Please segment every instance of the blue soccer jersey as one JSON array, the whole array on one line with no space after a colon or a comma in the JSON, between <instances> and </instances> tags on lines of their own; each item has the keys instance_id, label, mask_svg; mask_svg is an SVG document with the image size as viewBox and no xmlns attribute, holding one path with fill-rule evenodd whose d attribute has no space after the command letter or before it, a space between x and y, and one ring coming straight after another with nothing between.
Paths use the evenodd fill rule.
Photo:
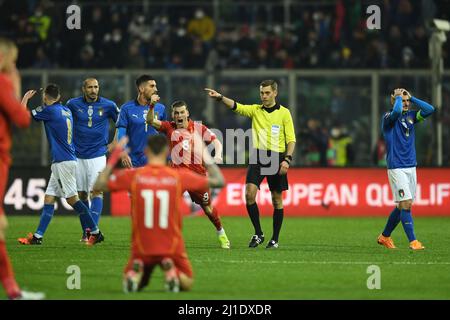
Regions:
<instances>
[{"instance_id":1,"label":"blue soccer jersey","mask_svg":"<svg viewBox=\"0 0 450 320\"><path fill-rule=\"evenodd\" d=\"M419 106L420 110L418 111L402 111L402 98L397 96L392 110L384 114L382 121L382 130L386 144L386 157L388 169L416 167L417 165L415 143L415 134L414 125L421 121L434 112L434 108L429 104L414 97L411 98L411 102Z\"/></svg>"},{"instance_id":2,"label":"blue soccer jersey","mask_svg":"<svg viewBox=\"0 0 450 320\"><path fill-rule=\"evenodd\" d=\"M53 163L76 160L75 149L73 142L73 119L70 109L58 103L48 106L42 106L32 110L32 117L37 121L43 121L48 141L50 146Z\"/></svg>"},{"instance_id":3,"label":"blue soccer jersey","mask_svg":"<svg viewBox=\"0 0 450 320\"><path fill-rule=\"evenodd\" d=\"M119 112L117 105L112 101L103 97L99 97L96 101L91 103L86 101L84 97L78 97L69 100L66 105L72 112L74 123L74 141L77 158L84 159L90 159L106 155L109 136L109 118L116 123Z\"/></svg>"},{"instance_id":4,"label":"blue soccer jersey","mask_svg":"<svg viewBox=\"0 0 450 320\"><path fill-rule=\"evenodd\" d=\"M136 99L126 103L121 107L118 119L116 125L118 129L122 128L126 129L126 134L129 140L128 143L129 153L133 167L140 167L147 164L147 159L144 152L148 136L158 134L160 133L150 125L146 123L146 119L149 107L147 106L140 105ZM154 115L160 120L166 120L165 106L161 103L157 103L154 108Z\"/></svg>"}]
</instances>

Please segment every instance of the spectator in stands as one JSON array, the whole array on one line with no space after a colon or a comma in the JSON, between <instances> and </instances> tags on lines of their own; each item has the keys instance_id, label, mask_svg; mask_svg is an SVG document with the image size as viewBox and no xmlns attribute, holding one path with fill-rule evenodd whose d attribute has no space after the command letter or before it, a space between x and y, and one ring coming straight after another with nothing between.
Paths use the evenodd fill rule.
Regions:
<instances>
[{"instance_id":1,"label":"spectator in stands","mask_svg":"<svg viewBox=\"0 0 450 320\"><path fill-rule=\"evenodd\" d=\"M198 37L204 42L208 42L212 40L215 34L216 30L216 26L214 21L208 16L205 13L202 9L198 8L195 12L194 18L189 21L187 28L188 33L194 36Z\"/></svg>"}]
</instances>

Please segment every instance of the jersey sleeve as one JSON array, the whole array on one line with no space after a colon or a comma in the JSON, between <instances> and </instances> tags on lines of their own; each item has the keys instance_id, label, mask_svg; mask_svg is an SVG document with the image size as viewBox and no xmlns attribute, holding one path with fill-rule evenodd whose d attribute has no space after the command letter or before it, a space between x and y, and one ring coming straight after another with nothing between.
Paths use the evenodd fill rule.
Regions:
<instances>
[{"instance_id":1,"label":"jersey sleeve","mask_svg":"<svg viewBox=\"0 0 450 320\"><path fill-rule=\"evenodd\" d=\"M120 110L116 104L117 103L111 102L110 108L110 112L109 115L111 119L115 122L117 122L119 113L120 113Z\"/></svg>"},{"instance_id":2,"label":"jersey sleeve","mask_svg":"<svg viewBox=\"0 0 450 320\"><path fill-rule=\"evenodd\" d=\"M179 172L180 178L181 180L182 190L187 191L199 192L209 188L209 185L207 176L200 175L194 172L187 169L180 169Z\"/></svg>"},{"instance_id":3,"label":"jersey sleeve","mask_svg":"<svg viewBox=\"0 0 450 320\"><path fill-rule=\"evenodd\" d=\"M171 125L169 121L166 121L162 120L159 129L157 129L159 132L167 134L170 133L171 127Z\"/></svg>"},{"instance_id":4,"label":"jersey sleeve","mask_svg":"<svg viewBox=\"0 0 450 320\"><path fill-rule=\"evenodd\" d=\"M50 120L51 116L50 111L51 110L47 107L40 106L31 111L31 112L33 119L37 121L46 121Z\"/></svg>"},{"instance_id":5,"label":"jersey sleeve","mask_svg":"<svg viewBox=\"0 0 450 320\"><path fill-rule=\"evenodd\" d=\"M296 142L295 130L294 127L292 118L291 114L288 109L283 118L283 123L285 138L286 143L292 142Z\"/></svg>"},{"instance_id":6,"label":"jersey sleeve","mask_svg":"<svg viewBox=\"0 0 450 320\"><path fill-rule=\"evenodd\" d=\"M0 78L0 113L4 114L8 120L18 127L23 128L28 127L31 121L30 113L16 98L12 84L9 80L4 77Z\"/></svg>"},{"instance_id":7,"label":"jersey sleeve","mask_svg":"<svg viewBox=\"0 0 450 320\"><path fill-rule=\"evenodd\" d=\"M136 169L121 169L123 170L118 170L111 175L108 181L108 187L109 191L113 192L114 191L119 191L130 190L132 181L136 173Z\"/></svg>"},{"instance_id":8,"label":"jersey sleeve","mask_svg":"<svg viewBox=\"0 0 450 320\"><path fill-rule=\"evenodd\" d=\"M126 128L128 127L128 119L127 108L123 106L122 107L118 115L116 126L117 128L121 127Z\"/></svg>"},{"instance_id":9,"label":"jersey sleeve","mask_svg":"<svg viewBox=\"0 0 450 320\"><path fill-rule=\"evenodd\" d=\"M214 132L212 132L209 128L204 125L202 125L202 135L203 141L207 144L209 144L216 139L217 139L217 137Z\"/></svg>"},{"instance_id":10,"label":"jersey sleeve","mask_svg":"<svg viewBox=\"0 0 450 320\"><path fill-rule=\"evenodd\" d=\"M235 113L251 118L252 118L255 113L255 112L259 106L260 105L255 104L251 105L246 105L235 102L235 104L232 109Z\"/></svg>"}]
</instances>

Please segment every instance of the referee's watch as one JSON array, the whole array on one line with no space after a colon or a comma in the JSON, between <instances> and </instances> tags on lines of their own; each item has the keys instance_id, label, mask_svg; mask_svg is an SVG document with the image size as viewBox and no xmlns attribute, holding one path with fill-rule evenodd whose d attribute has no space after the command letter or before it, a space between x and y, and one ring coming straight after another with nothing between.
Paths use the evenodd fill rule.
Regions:
<instances>
[{"instance_id":1,"label":"referee's watch","mask_svg":"<svg viewBox=\"0 0 450 320\"><path fill-rule=\"evenodd\" d=\"M291 155L287 155L285 156L283 161L286 161L290 166L290 164L292 160L293 159Z\"/></svg>"}]
</instances>

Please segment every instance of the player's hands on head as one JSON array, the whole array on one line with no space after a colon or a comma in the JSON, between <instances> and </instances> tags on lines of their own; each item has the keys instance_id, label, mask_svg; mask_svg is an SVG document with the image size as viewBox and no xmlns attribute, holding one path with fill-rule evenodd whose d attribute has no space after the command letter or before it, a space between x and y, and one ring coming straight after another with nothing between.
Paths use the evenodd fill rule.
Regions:
<instances>
[{"instance_id":1,"label":"player's hands on head","mask_svg":"<svg viewBox=\"0 0 450 320\"><path fill-rule=\"evenodd\" d=\"M396 88L394 91L394 95L393 93L394 98L398 96L402 96L404 91L405 91L404 89L400 88Z\"/></svg>"},{"instance_id":2,"label":"player's hands on head","mask_svg":"<svg viewBox=\"0 0 450 320\"><path fill-rule=\"evenodd\" d=\"M411 95L406 89L402 88L403 92L403 95L407 95L408 99L411 99L412 96Z\"/></svg>"}]
</instances>

